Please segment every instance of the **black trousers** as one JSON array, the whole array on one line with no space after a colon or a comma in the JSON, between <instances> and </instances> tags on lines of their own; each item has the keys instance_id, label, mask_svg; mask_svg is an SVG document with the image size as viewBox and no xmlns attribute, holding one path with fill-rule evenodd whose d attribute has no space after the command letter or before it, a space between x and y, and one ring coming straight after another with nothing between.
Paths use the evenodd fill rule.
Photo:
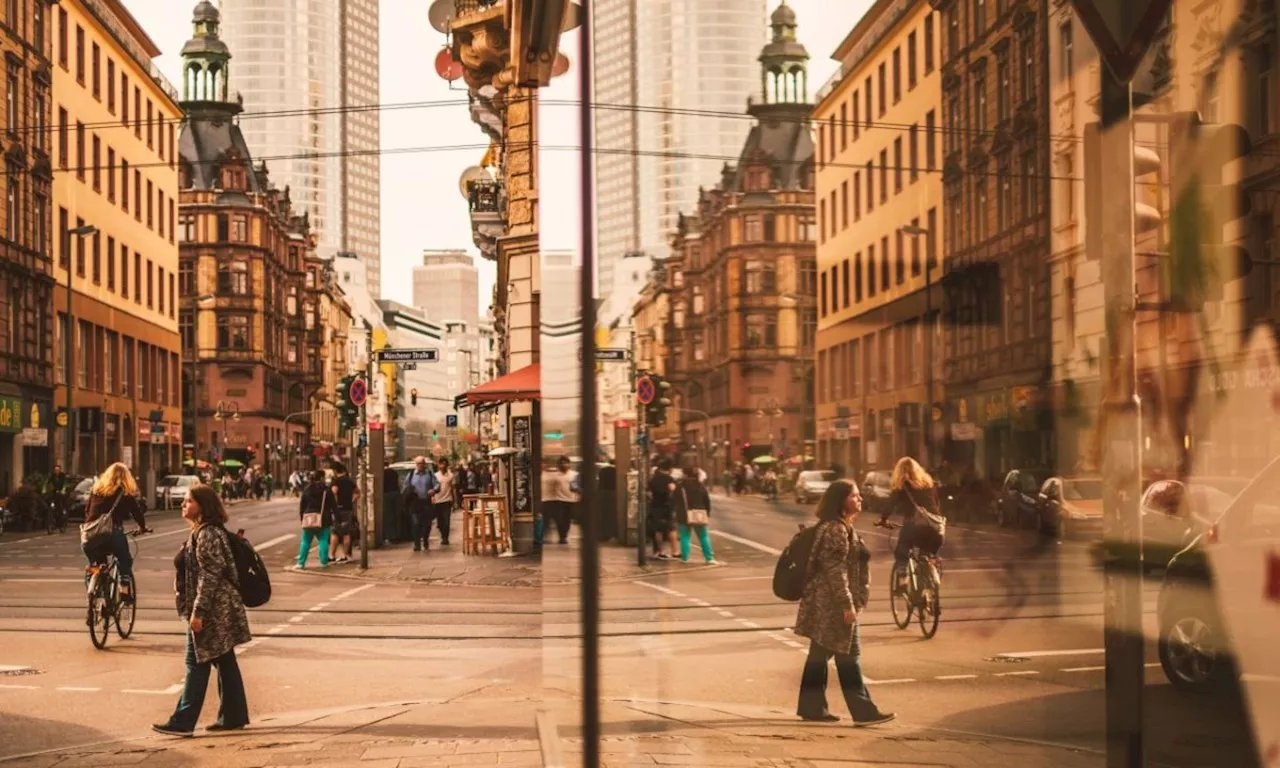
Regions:
<instances>
[{"instance_id":1,"label":"black trousers","mask_svg":"<svg viewBox=\"0 0 1280 768\"><path fill-rule=\"evenodd\" d=\"M567 541L570 530L570 520L571 506L568 502L560 501L544 501L543 505L546 512L554 522L560 542L563 543Z\"/></svg>"},{"instance_id":2,"label":"black trousers","mask_svg":"<svg viewBox=\"0 0 1280 768\"><path fill-rule=\"evenodd\" d=\"M426 545L428 542L435 510L429 503L414 499L410 504L411 537L415 548Z\"/></svg>"},{"instance_id":3,"label":"black trousers","mask_svg":"<svg viewBox=\"0 0 1280 768\"><path fill-rule=\"evenodd\" d=\"M434 505L435 519L440 532L441 544L448 544L451 525L451 519L453 511L453 506L452 502L445 502Z\"/></svg>"},{"instance_id":4,"label":"black trousers","mask_svg":"<svg viewBox=\"0 0 1280 768\"><path fill-rule=\"evenodd\" d=\"M837 673L843 695L851 716L855 722L874 719L879 716L879 710L872 701L860 668L857 629L855 625L854 645L850 654L834 653L812 642L803 670L796 714L802 717L816 718L828 713L826 694L828 675L828 661L834 658Z\"/></svg>"}]
</instances>

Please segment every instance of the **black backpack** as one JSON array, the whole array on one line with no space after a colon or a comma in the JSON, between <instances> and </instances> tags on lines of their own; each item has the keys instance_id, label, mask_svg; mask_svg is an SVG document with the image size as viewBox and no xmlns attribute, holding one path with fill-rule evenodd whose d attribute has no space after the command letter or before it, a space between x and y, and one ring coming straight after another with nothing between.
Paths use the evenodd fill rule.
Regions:
<instances>
[{"instance_id":1,"label":"black backpack","mask_svg":"<svg viewBox=\"0 0 1280 768\"><path fill-rule=\"evenodd\" d=\"M773 578L773 593L780 599L792 602L798 601L802 598L807 579L807 572L812 551L815 544L818 526L801 527L799 531L780 555Z\"/></svg>"},{"instance_id":2,"label":"black backpack","mask_svg":"<svg viewBox=\"0 0 1280 768\"><path fill-rule=\"evenodd\" d=\"M271 585L265 564L250 542L244 537L244 530L240 529L233 536L228 533L227 540L233 556L238 577L238 586L244 605L249 608L261 607L271 599Z\"/></svg>"}]
</instances>

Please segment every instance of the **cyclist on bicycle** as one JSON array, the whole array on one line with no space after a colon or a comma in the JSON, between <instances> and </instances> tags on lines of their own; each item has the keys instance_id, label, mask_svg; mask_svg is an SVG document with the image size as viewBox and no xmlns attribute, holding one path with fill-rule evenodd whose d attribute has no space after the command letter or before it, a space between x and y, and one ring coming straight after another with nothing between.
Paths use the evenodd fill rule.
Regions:
<instances>
[{"instance_id":1,"label":"cyclist on bicycle","mask_svg":"<svg viewBox=\"0 0 1280 768\"><path fill-rule=\"evenodd\" d=\"M922 555L936 555L944 543L944 537L935 524L937 520L943 520L935 481L920 464L910 457L902 457L895 466L890 481L891 492L887 505L878 522L882 526L893 515L902 514L903 522L895 552L895 562L900 564L906 562L912 548L918 548Z\"/></svg>"},{"instance_id":2,"label":"cyclist on bicycle","mask_svg":"<svg viewBox=\"0 0 1280 768\"><path fill-rule=\"evenodd\" d=\"M91 489L85 515L85 525L89 524L105 515L112 515L112 533L101 546L86 546L83 551L89 563L105 564L108 554L115 556L122 583L132 584L133 558L124 529L124 522L131 517L137 524L140 532L148 532L136 482L126 464L117 462L108 467L95 481Z\"/></svg>"}]
</instances>

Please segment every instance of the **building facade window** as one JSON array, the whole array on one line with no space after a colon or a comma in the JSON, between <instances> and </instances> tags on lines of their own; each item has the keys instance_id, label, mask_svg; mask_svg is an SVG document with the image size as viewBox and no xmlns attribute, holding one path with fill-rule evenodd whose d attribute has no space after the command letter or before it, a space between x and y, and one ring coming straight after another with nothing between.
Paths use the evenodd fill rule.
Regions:
<instances>
[{"instance_id":1,"label":"building facade window","mask_svg":"<svg viewBox=\"0 0 1280 768\"><path fill-rule=\"evenodd\" d=\"M221 265L218 274L218 291L220 295L244 296L251 294L251 287L248 263L239 261Z\"/></svg>"}]
</instances>

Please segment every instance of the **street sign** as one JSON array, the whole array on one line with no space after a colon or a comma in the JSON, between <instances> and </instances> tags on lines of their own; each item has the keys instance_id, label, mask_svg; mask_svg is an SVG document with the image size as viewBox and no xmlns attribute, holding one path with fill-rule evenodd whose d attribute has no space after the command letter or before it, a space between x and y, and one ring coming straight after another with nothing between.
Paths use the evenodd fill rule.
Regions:
<instances>
[{"instance_id":1,"label":"street sign","mask_svg":"<svg viewBox=\"0 0 1280 768\"><path fill-rule=\"evenodd\" d=\"M1129 83L1135 74L1153 39L1172 4L1171 0L1072 0L1072 4L1099 52L1100 56L1119 83Z\"/></svg>"},{"instance_id":2,"label":"street sign","mask_svg":"<svg viewBox=\"0 0 1280 768\"><path fill-rule=\"evenodd\" d=\"M652 403L656 396L656 388L652 379L647 376L642 376L637 380L636 387L636 395L638 402L644 405L648 405Z\"/></svg>"},{"instance_id":3,"label":"street sign","mask_svg":"<svg viewBox=\"0 0 1280 768\"><path fill-rule=\"evenodd\" d=\"M363 406L366 402L368 393L367 384L363 377L358 377L351 381L348 391L348 398L352 405L358 408Z\"/></svg>"},{"instance_id":4,"label":"street sign","mask_svg":"<svg viewBox=\"0 0 1280 768\"><path fill-rule=\"evenodd\" d=\"M456 428L458 425L458 414L446 414L446 427L451 428Z\"/></svg>"},{"instance_id":5,"label":"street sign","mask_svg":"<svg viewBox=\"0 0 1280 768\"><path fill-rule=\"evenodd\" d=\"M376 352L376 361L383 363L437 362L439 361L439 350L435 348L421 348L419 349L383 349Z\"/></svg>"},{"instance_id":6,"label":"street sign","mask_svg":"<svg viewBox=\"0 0 1280 768\"><path fill-rule=\"evenodd\" d=\"M622 348L604 348L595 350L595 360L598 362L626 362L629 358L629 350Z\"/></svg>"}]
</instances>

